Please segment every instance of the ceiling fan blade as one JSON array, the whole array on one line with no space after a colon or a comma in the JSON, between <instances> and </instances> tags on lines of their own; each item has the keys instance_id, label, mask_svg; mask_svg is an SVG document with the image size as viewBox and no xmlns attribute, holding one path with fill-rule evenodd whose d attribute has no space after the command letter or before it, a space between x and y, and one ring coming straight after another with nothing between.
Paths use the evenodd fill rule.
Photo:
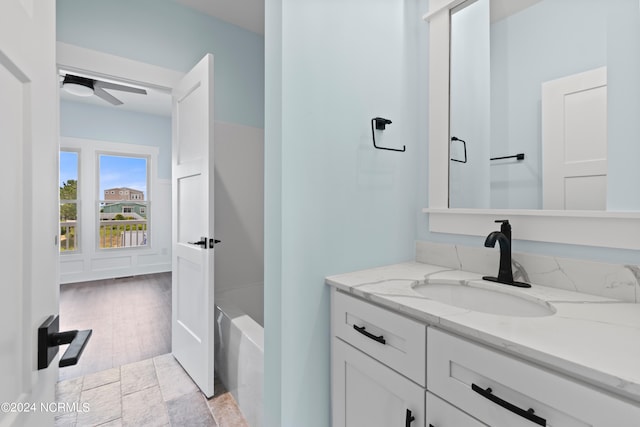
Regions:
<instances>
[{"instance_id":1,"label":"ceiling fan blade","mask_svg":"<svg viewBox=\"0 0 640 427\"><path fill-rule=\"evenodd\" d=\"M94 87L94 94L100 98L112 104L113 105L120 105L124 103L107 92L97 85L95 86Z\"/></svg>"},{"instance_id":2,"label":"ceiling fan blade","mask_svg":"<svg viewBox=\"0 0 640 427\"><path fill-rule=\"evenodd\" d=\"M142 94L146 95L147 94L146 90L127 86L117 84L108 82L100 81L96 81L95 87L99 87L103 89L107 89L116 90L133 93Z\"/></svg>"}]
</instances>

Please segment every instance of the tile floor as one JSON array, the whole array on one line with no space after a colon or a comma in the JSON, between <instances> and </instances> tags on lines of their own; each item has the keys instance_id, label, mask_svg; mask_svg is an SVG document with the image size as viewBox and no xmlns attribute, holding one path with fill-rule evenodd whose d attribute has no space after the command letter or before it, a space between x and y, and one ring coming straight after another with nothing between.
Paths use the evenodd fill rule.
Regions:
<instances>
[{"instance_id":1,"label":"tile floor","mask_svg":"<svg viewBox=\"0 0 640 427\"><path fill-rule=\"evenodd\" d=\"M56 425L65 427L166 426L195 427L199 426L226 427L248 427L233 398L219 381L215 382L216 395L207 401L171 354L167 354L138 362L59 382L56 390L57 401L67 403L80 402L80 411L72 413L65 413L56 417ZM83 411L83 404L87 404L87 410Z\"/></svg>"}]
</instances>

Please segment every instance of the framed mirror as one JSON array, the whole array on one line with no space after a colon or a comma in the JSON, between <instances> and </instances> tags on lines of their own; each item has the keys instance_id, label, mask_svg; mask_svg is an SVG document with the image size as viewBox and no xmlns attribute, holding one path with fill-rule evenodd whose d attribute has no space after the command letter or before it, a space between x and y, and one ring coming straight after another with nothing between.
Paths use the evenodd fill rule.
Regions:
<instances>
[{"instance_id":1,"label":"framed mirror","mask_svg":"<svg viewBox=\"0 0 640 427\"><path fill-rule=\"evenodd\" d=\"M451 10L450 107L451 160L449 178L449 207L456 208L602 210L640 210L640 197L629 196L632 183L640 180L635 167L626 163L625 146L633 149L634 139L615 137L635 131L634 126L621 123L608 127L609 111L636 111L631 115L640 116L634 101L639 95L637 74L626 72L632 68L640 72L640 51L633 49L633 38L640 37L638 28L629 25L623 37L617 37L611 28L621 25L622 13L640 14L637 2L616 1L542 0L478 0L465 2ZM608 94L607 75L608 68L614 77L612 93ZM626 191L607 191L608 184L623 187ZM624 61L615 59L620 50L626 52ZM459 160L463 149L467 151L466 163Z\"/></svg>"},{"instance_id":2,"label":"framed mirror","mask_svg":"<svg viewBox=\"0 0 640 427\"><path fill-rule=\"evenodd\" d=\"M640 246L640 183L640 169L634 164L640 157L640 144L634 140L640 133L640 37L640 2L636 0L467 0L432 0L426 17L430 27L429 72L429 195L430 231L482 235L493 228L492 220L507 217L521 226L514 226L514 238L530 240L636 249Z\"/></svg>"}]
</instances>

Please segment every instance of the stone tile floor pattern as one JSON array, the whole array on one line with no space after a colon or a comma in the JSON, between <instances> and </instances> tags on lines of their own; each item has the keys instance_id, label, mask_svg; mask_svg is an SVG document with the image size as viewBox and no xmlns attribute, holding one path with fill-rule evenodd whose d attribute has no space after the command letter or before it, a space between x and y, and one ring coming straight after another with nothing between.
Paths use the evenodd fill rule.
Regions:
<instances>
[{"instance_id":1,"label":"stone tile floor pattern","mask_svg":"<svg viewBox=\"0 0 640 427\"><path fill-rule=\"evenodd\" d=\"M74 427L159 426L248 427L231 393L225 390L223 384L216 379L214 397L207 400L190 378L171 354L164 355L72 379L61 381L56 386L56 401L68 403L79 402L80 412L59 414L56 418L55 426ZM82 410L85 403L88 410Z\"/></svg>"}]
</instances>

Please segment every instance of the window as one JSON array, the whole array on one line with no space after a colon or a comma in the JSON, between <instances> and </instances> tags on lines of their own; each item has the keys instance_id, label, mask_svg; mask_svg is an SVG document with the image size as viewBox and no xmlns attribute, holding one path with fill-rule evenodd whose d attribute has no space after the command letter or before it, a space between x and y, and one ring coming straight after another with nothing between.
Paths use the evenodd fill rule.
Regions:
<instances>
[{"instance_id":1,"label":"window","mask_svg":"<svg viewBox=\"0 0 640 427\"><path fill-rule=\"evenodd\" d=\"M60 252L73 252L78 250L78 202L79 153L74 151L60 151L60 168L59 175L60 179L59 196L60 205L59 218L60 224L59 247Z\"/></svg>"},{"instance_id":2,"label":"window","mask_svg":"<svg viewBox=\"0 0 640 427\"><path fill-rule=\"evenodd\" d=\"M147 246L149 234L148 212L149 202L144 200L148 190L148 158L122 155L99 154L98 158L99 194L105 194L109 191L113 196L116 188L120 197L111 196L108 200L99 200L99 207L98 248L103 249L142 247ZM138 195L134 204L130 202L130 196L133 192Z\"/></svg>"}]
</instances>

